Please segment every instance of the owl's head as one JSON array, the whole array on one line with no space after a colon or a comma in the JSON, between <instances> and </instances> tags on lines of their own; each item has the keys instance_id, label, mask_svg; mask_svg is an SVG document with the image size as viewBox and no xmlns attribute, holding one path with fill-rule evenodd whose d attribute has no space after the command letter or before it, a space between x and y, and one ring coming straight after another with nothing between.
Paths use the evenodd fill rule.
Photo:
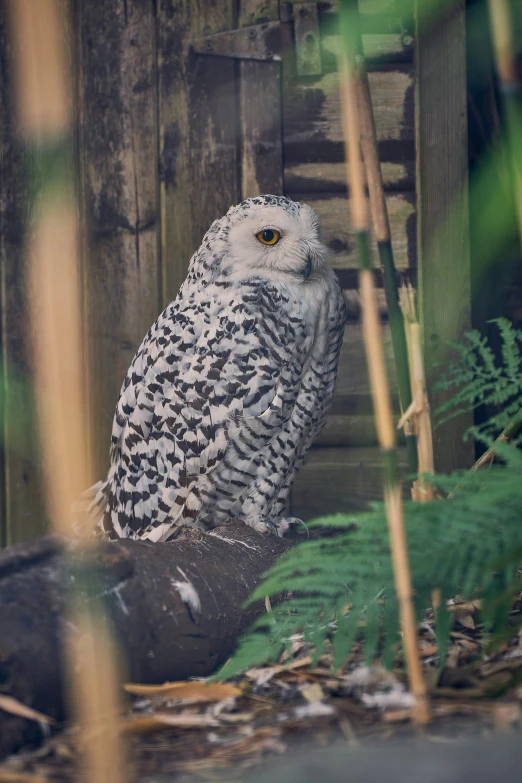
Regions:
<instances>
[{"instance_id":1,"label":"owl's head","mask_svg":"<svg viewBox=\"0 0 522 783\"><path fill-rule=\"evenodd\" d=\"M305 204L294 202L287 198L268 195L248 199L229 210L226 217L231 221L228 236L228 250L224 265L231 278L241 278L245 276L257 275L270 279L284 279L287 275L295 281L306 281L324 266L326 251L319 238L319 220L312 208Z\"/></svg>"},{"instance_id":2,"label":"owl's head","mask_svg":"<svg viewBox=\"0 0 522 783\"><path fill-rule=\"evenodd\" d=\"M319 220L312 208L305 204L294 202L285 197L267 195L248 199L229 209L226 215L212 226L205 238L203 247L219 249L219 274L233 280L255 276L259 276L270 280L304 282L317 276L325 266L326 249L319 239Z\"/></svg>"}]
</instances>

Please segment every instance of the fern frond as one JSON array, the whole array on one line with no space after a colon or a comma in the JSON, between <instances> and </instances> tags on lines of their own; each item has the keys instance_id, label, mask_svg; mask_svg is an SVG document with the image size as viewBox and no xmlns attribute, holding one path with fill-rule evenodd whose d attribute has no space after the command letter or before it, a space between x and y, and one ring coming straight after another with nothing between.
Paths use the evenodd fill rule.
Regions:
<instances>
[{"instance_id":1,"label":"fern frond","mask_svg":"<svg viewBox=\"0 0 522 783\"><path fill-rule=\"evenodd\" d=\"M338 515L324 517L311 524L336 529L333 537L308 541L287 553L268 573L265 581L256 590L251 600L280 596L282 591L291 591L292 597L280 604L274 603L272 612L255 623L221 676L227 676L263 662L275 660L290 643L290 636L300 631L319 657L327 638L333 637L334 665L339 667L358 638L364 642L366 660L376 656L381 640L383 661L391 662L399 639L399 622L384 505L374 504L371 511L356 516ZM430 482L446 500L404 504L416 610L420 614L430 605L432 590L440 589L441 600L436 619L440 656L443 661L451 621L445 601L456 594L480 596L486 630L495 633L505 625L514 590L521 585L517 573L522 545L522 455L513 444L495 442L495 451L506 464L484 471L429 477ZM505 319L496 320L502 345L499 363L486 338L476 331L467 332L463 343L453 343L458 358L449 364L437 388L451 392L451 398L435 413L445 420L481 404L499 406L503 409L484 424L470 428L468 434L490 445L522 409L522 334Z\"/></svg>"},{"instance_id":2,"label":"fern frond","mask_svg":"<svg viewBox=\"0 0 522 783\"><path fill-rule=\"evenodd\" d=\"M450 343L457 353L457 359L450 362L435 388L441 391L450 391L452 396L434 412L439 424L461 413L482 405L489 405L502 408L499 412L490 417L486 423L469 428L467 435L490 445L497 434L506 428L522 406L522 332L515 329L507 319L501 318L491 322L497 326L501 340L501 361L497 361L493 351L486 338L476 330L466 333L462 343Z\"/></svg>"},{"instance_id":3,"label":"fern frond","mask_svg":"<svg viewBox=\"0 0 522 783\"><path fill-rule=\"evenodd\" d=\"M300 632L320 656L327 638L333 638L334 666L339 666L349 653L356 638L364 641L366 660L375 658L381 641L383 660L391 661L399 638L399 623L384 507L377 503L372 511L360 514L354 529L354 516L331 516L316 520L315 525L338 529L337 536L308 541L291 550L268 572L266 580L256 589L251 601L269 596L274 600L284 591L291 591L292 597L279 604L272 602L272 612L258 620L220 676L229 677L253 665L275 660L295 633ZM493 632L507 616L508 602L506 598L516 574L505 556L522 548L522 456L511 446L506 465L473 474L462 485L462 473L429 478L445 495L460 486L453 500L436 500L426 503L406 502L405 513L416 608L422 613L430 604L432 589L439 588L443 604L438 612L437 627L442 652L449 633L449 619L443 603L458 593L479 596L483 602L485 620Z\"/></svg>"}]
</instances>

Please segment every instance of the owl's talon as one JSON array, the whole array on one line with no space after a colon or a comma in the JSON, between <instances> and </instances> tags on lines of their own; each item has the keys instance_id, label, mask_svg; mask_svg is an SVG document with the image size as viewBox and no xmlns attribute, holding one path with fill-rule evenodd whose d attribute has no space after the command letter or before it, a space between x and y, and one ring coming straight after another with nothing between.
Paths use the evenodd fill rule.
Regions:
<instances>
[{"instance_id":1,"label":"owl's talon","mask_svg":"<svg viewBox=\"0 0 522 783\"><path fill-rule=\"evenodd\" d=\"M304 521L297 517L292 516L279 519L275 526L277 533L278 537L283 537L288 533L292 526L300 525L304 526L307 532L309 538L309 533L308 528Z\"/></svg>"}]
</instances>

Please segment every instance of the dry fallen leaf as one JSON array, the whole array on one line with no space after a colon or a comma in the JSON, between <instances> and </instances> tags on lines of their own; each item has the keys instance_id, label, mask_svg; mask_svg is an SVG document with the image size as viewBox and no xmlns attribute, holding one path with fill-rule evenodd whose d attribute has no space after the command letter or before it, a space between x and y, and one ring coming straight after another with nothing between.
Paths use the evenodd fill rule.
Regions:
<instances>
[{"instance_id":1,"label":"dry fallen leaf","mask_svg":"<svg viewBox=\"0 0 522 783\"><path fill-rule=\"evenodd\" d=\"M219 715L219 719L221 723L233 724L244 723L248 723L254 719L254 713L223 713Z\"/></svg>"},{"instance_id":2,"label":"dry fallen leaf","mask_svg":"<svg viewBox=\"0 0 522 783\"><path fill-rule=\"evenodd\" d=\"M510 730L513 725L520 722L522 715L520 704L518 702L498 704L493 708L493 715L495 727L499 732L506 732Z\"/></svg>"},{"instance_id":3,"label":"dry fallen leaf","mask_svg":"<svg viewBox=\"0 0 522 783\"><path fill-rule=\"evenodd\" d=\"M419 653L422 658L430 657L438 654L438 645L428 643L423 646L419 648Z\"/></svg>"},{"instance_id":4,"label":"dry fallen leaf","mask_svg":"<svg viewBox=\"0 0 522 783\"><path fill-rule=\"evenodd\" d=\"M21 702L14 698L6 695L0 695L0 709L11 714L34 721L39 723L50 724L54 722L54 719L27 706Z\"/></svg>"},{"instance_id":5,"label":"dry fallen leaf","mask_svg":"<svg viewBox=\"0 0 522 783\"><path fill-rule=\"evenodd\" d=\"M476 626L472 614L463 615L458 617L458 622L463 626L471 630L474 630Z\"/></svg>"},{"instance_id":6,"label":"dry fallen leaf","mask_svg":"<svg viewBox=\"0 0 522 783\"><path fill-rule=\"evenodd\" d=\"M382 713L382 720L386 723L396 723L400 722L409 721L412 717L413 713L411 708L406 709L395 710Z\"/></svg>"},{"instance_id":7,"label":"dry fallen leaf","mask_svg":"<svg viewBox=\"0 0 522 783\"><path fill-rule=\"evenodd\" d=\"M360 743L355 732L352 724L346 717L342 717L338 723L340 729L346 740L349 747L359 747Z\"/></svg>"},{"instance_id":8,"label":"dry fallen leaf","mask_svg":"<svg viewBox=\"0 0 522 783\"><path fill-rule=\"evenodd\" d=\"M28 773L23 773L11 771L7 769L0 769L0 783L50 783L48 778Z\"/></svg>"},{"instance_id":9,"label":"dry fallen leaf","mask_svg":"<svg viewBox=\"0 0 522 783\"><path fill-rule=\"evenodd\" d=\"M446 668L450 670L454 669L458 669L459 665L460 649L456 644L450 650L447 656L445 664Z\"/></svg>"},{"instance_id":10,"label":"dry fallen leaf","mask_svg":"<svg viewBox=\"0 0 522 783\"><path fill-rule=\"evenodd\" d=\"M128 683L124 685L124 689L131 694L148 698L154 698L188 700L199 702L218 702L228 698L241 695L241 690L235 686L224 683L214 683L208 684L198 681L187 681L185 682L168 682L161 685L144 685Z\"/></svg>"},{"instance_id":11,"label":"dry fallen leaf","mask_svg":"<svg viewBox=\"0 0 522 783\"><path fill-rule=\"evenodd\" d=\"M461 603L451 604L447 607L453 617L461 618L460 616L468 614L473 614L476 610L481 608L481 601L478 599L475 600Z\"/></svg>"},{"instance_id":12,"label":"dry fallen leaf","mask_svg":"<svg viewBox=\"0 0 522 783\"><path fill-rule=\"evenodd\" d=\"M220 725L219 721L211 716L204 714L183 714L157 713L153 715L134 715L122 722L121 727L126 733L135 734L144 734L156 732L168 727L173 727L183 729L216 727Z\"/></svg>"},{"instance_id":13,"label":"dry fallen leaf","mask_svg":"<svg viewBox=\"0 0 522 783\"><path fill-rule=\"evenodd\" d=\"M325 695L319 683L314 683L306 687L301 690L301 695L305 698L307 702L311 703L320 701L324 701Z\"/></svg>"},{"instance_id":14,"label":"dry fallen leaf","mask_svg":"<svg viewBox=\"0 0 522 783\"><path fill-rule=\"evenodd\" d=\"M263 676L263 680L267 681L277 674L287 671L292 671L299 668L304 667L309 665L311 661L311 656L306 656L306 657L298 659L288 664L277 665L273 667L253 668L249 670L245 673L245 676L252 680L256 680L258 677Z\"/></svg>"}]
</instances>

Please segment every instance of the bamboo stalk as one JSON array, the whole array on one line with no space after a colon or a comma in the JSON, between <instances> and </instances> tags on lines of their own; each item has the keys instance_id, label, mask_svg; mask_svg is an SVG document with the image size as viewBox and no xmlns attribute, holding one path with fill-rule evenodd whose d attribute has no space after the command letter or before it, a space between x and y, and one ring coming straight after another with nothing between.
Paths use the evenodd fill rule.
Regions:
<instances>
[{"instance_id":1,"label":"bamboo stalk","mask_svg":"<svg viewBox=\"0 0 522 783\"><path fill-rule=\"evenodd\" d=\"M497 438L494 443L474 464L470 470L473 472L492 464L496 455L496 449L495 447L503 443L509 443L518 433L522 427L522 409L521 409Z\"/></svg>"},{"instance_id":2,"label":"bamboo stalk","mask_svg":"<svg viewBox=\"0 0 522 783\"><path fill-rule=\"evenodd\" d=\"M521 141L522 127L522 86L519 82L514 49L513 28L509 0L488 0L489 13L496 64L506 119L506 129L508 153L511 163L515 203L520 241L522 245L522 145Z\"/></svg>"},{"instance_id":3,"label":"bamboo stalk","mask_svg":"<svg viewBox=\"0 0 522 783\"><path fill-rule=\"evenodd\" d=\"M354 68L357 39L356 35L357 13L351 0L341 0L341 22L344 47L339 57L341 104L347 173L351 199L352 222L359 246L359 275L363 332L379 441L384 456L384 493L397 596L411 691L415 701L412 718L419 724L429 721L429 705L417 645L416 623L412 599L412 588L404 520L402 494L399 476L395 430L383 351L381 330L371 264L365 189L360 149L360 138L356 83Z\"/></svg>"},{"instance_id":4,"label":"bamboo stalk","mask_svg":"<svg viewBox=\"0 0 522 783\"><path fill-rule=\"evenodd\" d=\"M376 130L368 77L363 57L358 55L356 62L356 85L360 130L360 141L365 167L374 233L377 243L382 270L387 307L390 325L401 408L403 412L410 408L412 400L404 320L399 303L399 296L388 212L385 196L381 165L379 161ZM411 473L416 473L418 469L417 446L415 434L407 418L404 423L404 431L406 439L408 466Z\"/></svg>"},{"instance_id":5,"label":"bamboo stalk","mask_svg":"<svg viewBox=\"0 0 522 783\"><path fill-rule=\"evenodd\" d=\"M30 227L27 240L30 321L39 421L48 507L55 532L70 537L70 504L89 483L90 476L85 451L85 422L83 410L81 312L79 279L78 232L72 159L72 89L67 77L71 70L66 55L64 25L69 9L65 0L10 0L10 19L16 55L17 98L20 127L34 188ZM118 783L123 780L123 758L115 715L119 708L115 653L103 616L93 600L87 608L78 606L72 594L70 624L74 631L67 635L65 656L73 709L83 728L84 757L90 780L97 783ZM88 741L88 728L93 722L103 729L102 740Z\"/></svg>"},{"instance_id":6,"label":"bamboo stalk","mask_svg":"<svg viewBox=\"0 0 522 783\"><path fill-rule=\"evenodd\" d=\"M422 475L435 473L434 467L433 446L430 407L427 390L422 349L421 327L418 320L415 302L415 294L412 285L401 287L400 298L400 306L404 317L409 364L411 388L413 393L413 399L411 405L404 413L397 427L403 426L407 420L411 422L417 439L418 457L418 470L422 477L414 481L412 488L412 499L424 501L432 500L435 496L433 487L423 479Z\"/></svg>"}]
</instances>

